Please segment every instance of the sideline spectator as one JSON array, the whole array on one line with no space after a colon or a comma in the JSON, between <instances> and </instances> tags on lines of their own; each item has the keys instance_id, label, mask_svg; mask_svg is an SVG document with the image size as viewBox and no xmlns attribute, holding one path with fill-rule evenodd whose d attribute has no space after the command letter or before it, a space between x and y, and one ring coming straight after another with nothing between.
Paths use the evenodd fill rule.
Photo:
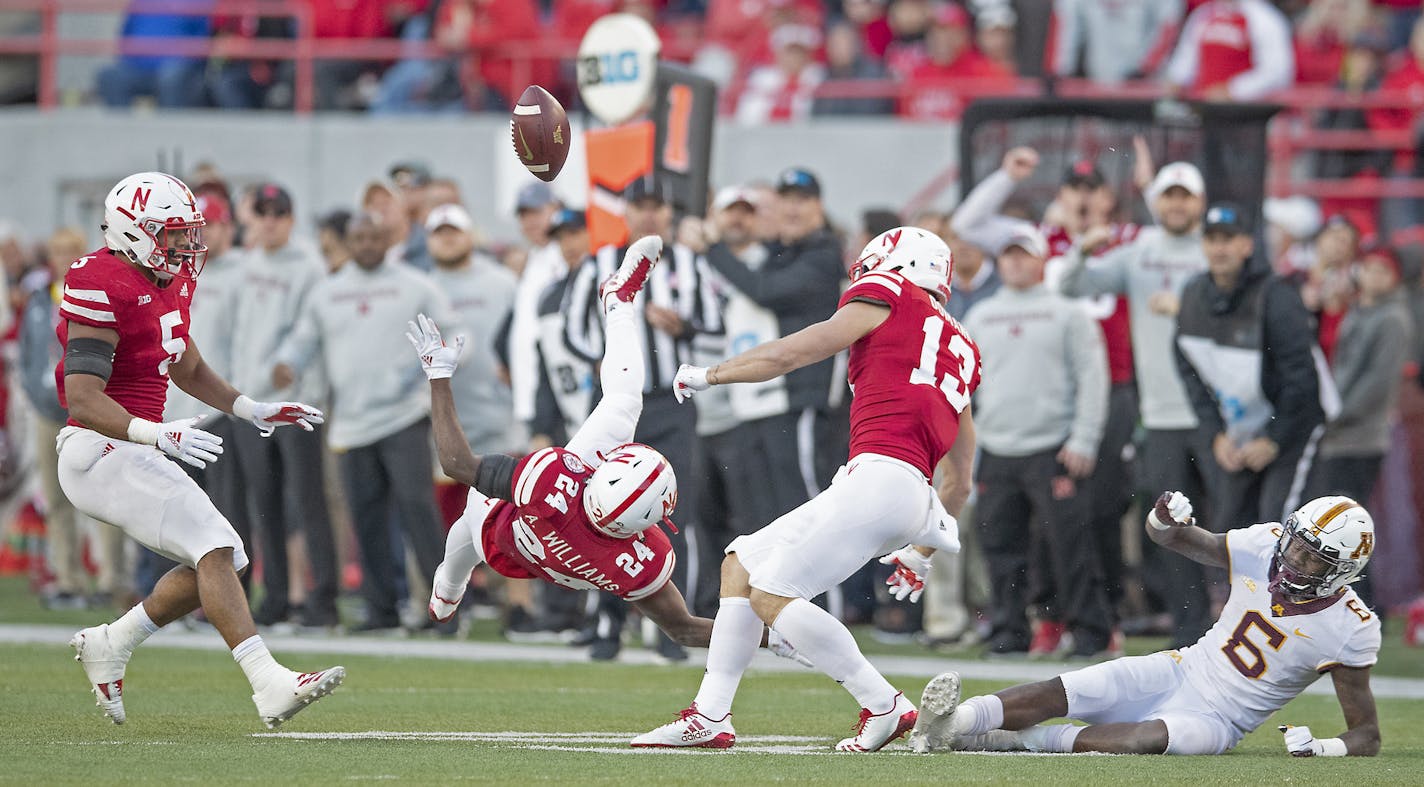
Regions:
<instances>
[{"instance_id":1,"label":"sideline spectator","mask_svg":"<svg viewBox=\"0 0 1424 787\"><path fill-rule=\"evenodd\" d=\"M1006 74L1013 75L1018 74L1018 65L1016 61L1016 40L1017 14L1008 4L988 6L977 11L975 18L975 45L980 53L989 61L999 66Z\"/></svg>"},{"instance_id":2,"label":"sideline spectator","mask_svg":"<svg viewBox=\"0 0 1424 787\"><path fill-rule=\"evenodd\" d=\"M886 49L884 57L887 68L896 78L903 80L908 78L917 66L926 60L924 40L929 29L934 22L936 9L929 0L895 0L888 9L887 22L893 36Z\"/></svg>"},{"instance_id":3,"label":"sideline spectator","mask_svg":"<svg viewBox=\"0 0 1424 787\"><path fill-rule=\"evenodd\" d=\"M1341 77L1348 47L1370 22L1371 10L1369 0L1313 0L1296 24L1294 35L1294 54L1297 68L1296 79L1298 84L1332 85Z\"/></svg>"},{"instance_id":4,"label":"sideline spectator","mask_svg":"<svg viewBox=\"0 0 1424 787\"><path fill-rule=\"evenodd\" d=\"M1390 447L1390 427L1397 410L1403 367L1410 356L1415 326L1402 288L1399 259L1391 249L1379 246L1366 252L1359 266L1359 300L1347 313L1340 328L1338 348L1331 364L1332 377L1342 399L1339 413L1326 427L1320 446L1320 460L1312 471L1306 498L1338 493L1368 505L1384 458ZM1367 603L1371 602L1370 583L1364 581L1354 586Z\"/></svg>"},{"instance_id":5,"label":"sideline spectator","mask_svg":"<svg viewBox=\"0 0 1424 787\"><path fill-rule=\"evenodd\" d=\"M348 235L354 261L315 285L304 303L295 331L286 337L269 368L273 387L280 389L292 385L300 371L317 361L330 376L333 400L327 438L331 448L337 451L361 554L362 580L368 615L357 631L383 630L400 626L397 589L405 561L393 551L401 541L391 527L399 526L423 576L431 577L444 554L432 483L434 475L427 392L423 373L404 336L407 323L423 312L456 336L463 331L463 323L455 319L443 294L427 276L407 266L385 260L393 233L380 217L366 212L353 218ZM319 478L304 488L320 488ZM410 598L425 598L411 589Z\"/></svg>"},{"instance_id":6,"label":"sideline spectator","mask_svg":"<svg viewBox=\"0 0 1424 787\"><path fill-rule=\"evenodd\" d=\"M388 180L376 179L367 184L361 195L360 210L379 216L392 242L387 252L387 262L406 262L407 243L411 230L406 203L403 192Z\"/></svg>"},{"instance_id":7,"label":"sideline spectator","mask_svg":"<svg viewBox=\"0 0 1424 787\"><path fill-rule=\"evenodd\" d=\"M1354 277L1361 234L1358 228L1344 215L1336 214L1328 218L1316 238L1314 246L1314 262L1300 288L1301 299L1306 307L1315 317L1317 328L1317 340L1327 360L1333 357L1341 322L1354 296Z\"/></svg>"},{"instance_id":8,"label":"sideline spectator","mask_svg":"<svg viewBox=\"0 0 1424 787\"><path fill-rule=\"evenodd\" d=\"M301 625L322 628L336 626L338 581L336 555L326 498L323 493L321 441L297 430L280 430L266 438L257 429L236 429L233 438L248 499L255 539L262 561L263 599L253 617L260 626L285 621L295 609L293 603L305 588L289 587L288 535L302 534L314 584L299 612ZM262 399L319 402L326 400L326 379L320 368L303 368L299 381L275 382L269 373L272 360L299 322L312 292L328 275L322 259L292 237L294 223L292 198L282 187L271 183L258 186L253 206L255 218L251 233L256 243L239 267L241 280L230 331L233 343L231 359L234 384ZM328 427L320 424L315 431L318 438Z\"/></svg>"},{"instance_id":9,"label":"sideline spectator","mask_svg":"<svg viewBox=\"0 0 1424 787\"><path fill-rule=\"evenodd\" d=\"M864 52L878 61L883 59L887 48L894 36L887 17L887 0L843 0L842 9L846 20L853 24L860 35Z\"/></svg>"},{"instance_id":10,"label":"sideline spectator","mask_svg":"<svg viewBox=\"0 0 1424 787\"><path fill-rule=\"evenodd\" d=\"M541 299L547 288L566 277L570 269L558 244L550 238L550 224L560 206L549 185L541 181L531 181L519 190L516 200L516 215L527 254L516 292L509 333L509 373L513 398L513 413L515 418L528 423L534 418L540 368L536 348L541 329L539 319ZM549 445L563 445L562 440Z\"/></svg>"},{"instance_id":11,"label":"sideline spectator","mask_svg":"<svg viewBox=\"0 0 1424 787\"><path fill-rule=\"evenodd\" d=\"M1170 52L1184 13L1182 0L1056 0L1054 10L1057 32L1054 51L1053 74L1064 77L1080 74L1099 84L1113 85L1154 75Z\"/></svg>"},{"instance_id":12,"label":"sideline spectator","mask_svg":"<svg viewBox=\"0 0 1424 787\"><path fill-rule=\"evenodd\" d=\"M1290 25L1284 15L1266 0L1209 0L1188 16L1176 48L1165 72L1166 82L1174 88L1211 101L1251 101L1291 85L1296 75Z\"/></svg>"},{"instance_id":13,"label":"sideline spectator","mask_svg":"<svg viewBox=\"0 0 1424 787\"><path fill-rule=\"evenodd\" d=\"M1092 656L1109 648L1112 620L1102 581L1094 535L1088 523L1088 497L1082 483L1090 476L1107 415L1109 376L1101 331L1084 307L1053 292L1042 283L1049 245L1037 229L1025 221L1008 239L996 258L1004 287L971 309L965 327L983 352L982 383L975 397L975 430L982 452L976 476L979 495L974 514L993 587L990 652L1001 656L1028 651L1030 642L1026 609L1035 596L1050 596L1054 602L1042 613L1047 620L1061 621L1073 636L1073 656ZM1030 573L1031 557L1044 554L1052 563ZM1029 586L1035 581L1054 586L1046 595ZM1044 541L1046 551L1033 546Z\"/></svg>"},{"instance_id":14,"label":"sideline spectator","mask_svg":"<svg viewBox=\"0 0 1424 787\"><path fill-rule=\"evenodd\" d=\"M414 267L425 272L430 272L435 264L426 248L427 240L426 218L433 207L448 202L433 202L431 192L432 177L428 166L421 162L407 161L392 165L388 172L390 180L400 191L409 229L402 259Z\"/></svg>"},{"instance_id":15,"label":"sideline spectator","mask_svg":"<svg viewBox=\"0 0 1424 787\"><path fill-rule=\"evenodd\" d=\"M802 120L810 116L814 91L826 77L825 67L816 61L816 53L821 45L821 33L817 28L800 24L787 24L774 29L770 39L775 56L775 64L755 67L748 76L735 113L737 122L746 125Z\"/></svg>"},{"instance_id":16,"label":"sideline spectator","mask_svg":"<svg viewBox=\"0 0 1424 787\"><path fill-rule=\"evenodd\" d=\"M142 55L121 55L118 61L98 73L96 89L106 106L127 109L138 96L153 96L161 108L186 108L202 106L206 102L203 83L204 59L183 56ZM186 9L205 12L212 9L209 0L175 0L171 2L150 2L146 0L135 0L130 3L121 34L121 41L161 43L163 39L182 39L205 40L209 37L210 21L206 13L172 13L171 10Z\"/></svg>"},{"instance_id":17,"label":"sideline spectator","mask_svg":"<svg viewBox=\"0 0 1424 787\"><path fill-rule=\"evenodd\" d=\"M1221 528L1252 521L1282 521L1298 504L1316 452L1326 414L1322 392L1333 393L1333 388L1319 379L1309 315L1291 284L1271 276L1268 264L1256 252L1251 230L1237 206L1218 202L1205 215L1203 241L1208 271L1190 280L1182 294L1177 321L1176 353L1178 367L1197 417L1201 438L1210 440L1218 471L1214 472L1210 526Z\"/></svg>"},{"instance_id":18,"label":"sideline spectator","mask_svg":"<svg viewBox=\"0 0 1424 787\"><path fill-rule=\"evenodd\" d=\"M334 273L350 260L350 251L347 245L347 228L353 215L349 210L338 209L325 214L318 222L318 245L326 265L328 273Z\"/></svg>"},{"instance_id":19,"label":"sideline spectator","mask_svg":"<svg viewBox=\"0 0 1424 787\"><path fill-rule=\"evenodd\" d=\"M522 92L526 84L515 82L519 77L511 55L496 51L501 45L536 41L541 35L539 13L534 0L447 0L440 5L436 18L434 40L448 51L464 56L460 80L465 89L465 105L472 109L493 110L510 107ZM546 60L534 59L527 75L530 83L545 84L551 81L552 72Z\"/></svg>"},{"instance_id":20,"label":"sideline spectator","mask_svg":"<svg viewBox=\"0 0 1424 787\"><path fill-rule=\"evenodd\" d=\"M995 293L1002 284L994 263L979 246L968 242L948 228L943 237L951 248L953 263L953 278L950 298L946 305L946 311L957 320L963 321L972 307L979 302Z\"/></svg>"},{"instance_id":21,"label":"sideline spectator","mask_svg":"<svg viewBox=\"0 0 1424 787\"><path fill-rule=\"evenodd\" d=\"M72 264L86 253L85 239L78 230L65 228L52 233L46 245L47 268L42 277L35 277L22 314L19 335L19 370L21 387L34 410L35 459L39 472L41 497L43 501L49 565L54 575L53 585L43 590L40 603L50 609L71 609L111 602L123 604L130 578L124 573L124 533L116 527L82 516L59 487L56 440L69 415L58 401L55 370L64 353L56 334L65 273ZM99 569L94 598L89 598L83 555L85 520L94 524L96 538L92 554Z\"/></svg>"},{"instance_id":22,"label":"sideline spectator","mask_svg":"<svg viewBox=\"0 0 1424 787\"><path fill-rule=\"evenodd\" d=\"M1408 106L1373 109L1366 113L1370 129L1377 131L1414 131L1424 114L1424 50L1424 17L1413 25L1407 48L1400 60L1388 72L1381 84L1383 91L1408 91L1416 99ZM1392 231L1419 224L1424 218L1420 200L1402 200L1385 201L1385 222L1387 229ZM1391 173L1395 178L1420 177L1418 150L1421 140L1416 133L1414 147L1396 152Z\"/></svg>"}]
</instances>

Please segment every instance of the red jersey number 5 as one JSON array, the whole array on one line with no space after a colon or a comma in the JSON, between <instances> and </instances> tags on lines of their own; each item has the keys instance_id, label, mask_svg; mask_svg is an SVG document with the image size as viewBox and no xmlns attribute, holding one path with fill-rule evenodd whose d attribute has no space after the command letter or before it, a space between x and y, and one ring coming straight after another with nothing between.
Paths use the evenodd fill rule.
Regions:
<instances>
[{"instance_id":1,"label":"red jersey number 5","mask_svg":"<svg viewBox=\"0 0 1424 787\"><path fill-rule=\"evenodd\" d=\"M910 384L937 386L946 399L956 412L962 412L971 399L966 380L972 380L975 366L977 362L972 348L962 335L956 332L951 335L946 348L958 361L958 369L947 370L942 379L937 379L936 372L941 339L946 322L943 318L931 315L923 322L924 340L921 350L919 366L910 373Z\"/></svg>"},{"instance_id":2,"label":"red jersey number 5","mask_svg":"<svg viewBox=\"0 0 1424 787\"><path fill-rule=\"evenodd\" d=\"M182 315L177 309L161 315L160 324L162 335L162 347L169 355L159 363L158 371L161 376L167 377L169 366L180 361L186 346L185 338L174 336L175 329L182 324Z\"/></svg>"}]
</instances>

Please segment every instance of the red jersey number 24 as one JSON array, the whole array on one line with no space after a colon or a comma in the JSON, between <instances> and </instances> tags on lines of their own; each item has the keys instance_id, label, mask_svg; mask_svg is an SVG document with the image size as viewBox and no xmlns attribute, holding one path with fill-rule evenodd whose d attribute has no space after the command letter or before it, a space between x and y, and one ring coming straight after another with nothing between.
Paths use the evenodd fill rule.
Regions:
<instances>
[{"instance_id":1,"label":"red jersey number 24","mask_svg":"<svg viewBox=\"0 0 1424 787\"><path fill-rule=\"evenodd\" d=\"M942 317L931 315L925 319L923 324L924 342L921 349L919 366L911 371L910 384L937 386L955 412L962 412L971 399L967 380L972 380L977 359L968 341L958 332L953 332L945 348L958 360L958 369L949 369L941 379L936 377L937 361L944 329L947 323Z\"/></svg>"}]
</instances>

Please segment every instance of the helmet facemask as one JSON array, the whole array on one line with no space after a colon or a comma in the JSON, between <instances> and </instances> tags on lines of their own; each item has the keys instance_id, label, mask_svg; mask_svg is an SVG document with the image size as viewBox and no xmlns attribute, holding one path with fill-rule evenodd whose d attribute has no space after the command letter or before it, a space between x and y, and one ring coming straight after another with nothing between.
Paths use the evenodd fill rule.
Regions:
<instances>
[{"instance_id":1,"label":"helmet facemask","mask_svg":"<svg viewBox=\"0 0 1424 787\"><path fill-rule=\"evenodd\" d=\"M1358 575L1360 566L1358 561L1339 554L1335 548L1325 545L1307 529L1302 527L1298 514L1292 514L1286 521L1275 551L1274 570L1268 589L1296 600L1308 600L1326 597L1335 594Z\"/></svg>"},{"instance_id":2,"label":"helmet facemask","mask_svg":"<svg viewBox=\"0 0 1424 787\"><path fill-rule=\"evenodd\" d=\"M209 252L202 239L202 231L205 221L189 222L170 217L166 222L155 219L144 220L139 226L154 240L154 251L147 261L138 261L152 269L162 279L183 278L196 280L205 264Z\"/></svg>"}]
</instances>

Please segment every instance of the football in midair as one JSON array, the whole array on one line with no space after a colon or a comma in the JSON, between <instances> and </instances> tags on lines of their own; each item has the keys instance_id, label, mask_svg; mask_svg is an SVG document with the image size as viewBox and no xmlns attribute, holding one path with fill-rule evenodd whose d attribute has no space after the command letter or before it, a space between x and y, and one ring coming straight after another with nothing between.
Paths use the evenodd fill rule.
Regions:
<instances>
[{"instance_id":1,"label":"football in midair","mask_svg":"<svg viewBox=\"0 0 1424 787\"><path fill-rule=\"evenodd\" d=\"M559 102L545 89L537 85L531 85L523 92L513 110L511 121L512 142L517 156L528 170L543 181L553 181L563 167L568 156L571 136L566 112Z\"/></svg>"}]
</instances>

